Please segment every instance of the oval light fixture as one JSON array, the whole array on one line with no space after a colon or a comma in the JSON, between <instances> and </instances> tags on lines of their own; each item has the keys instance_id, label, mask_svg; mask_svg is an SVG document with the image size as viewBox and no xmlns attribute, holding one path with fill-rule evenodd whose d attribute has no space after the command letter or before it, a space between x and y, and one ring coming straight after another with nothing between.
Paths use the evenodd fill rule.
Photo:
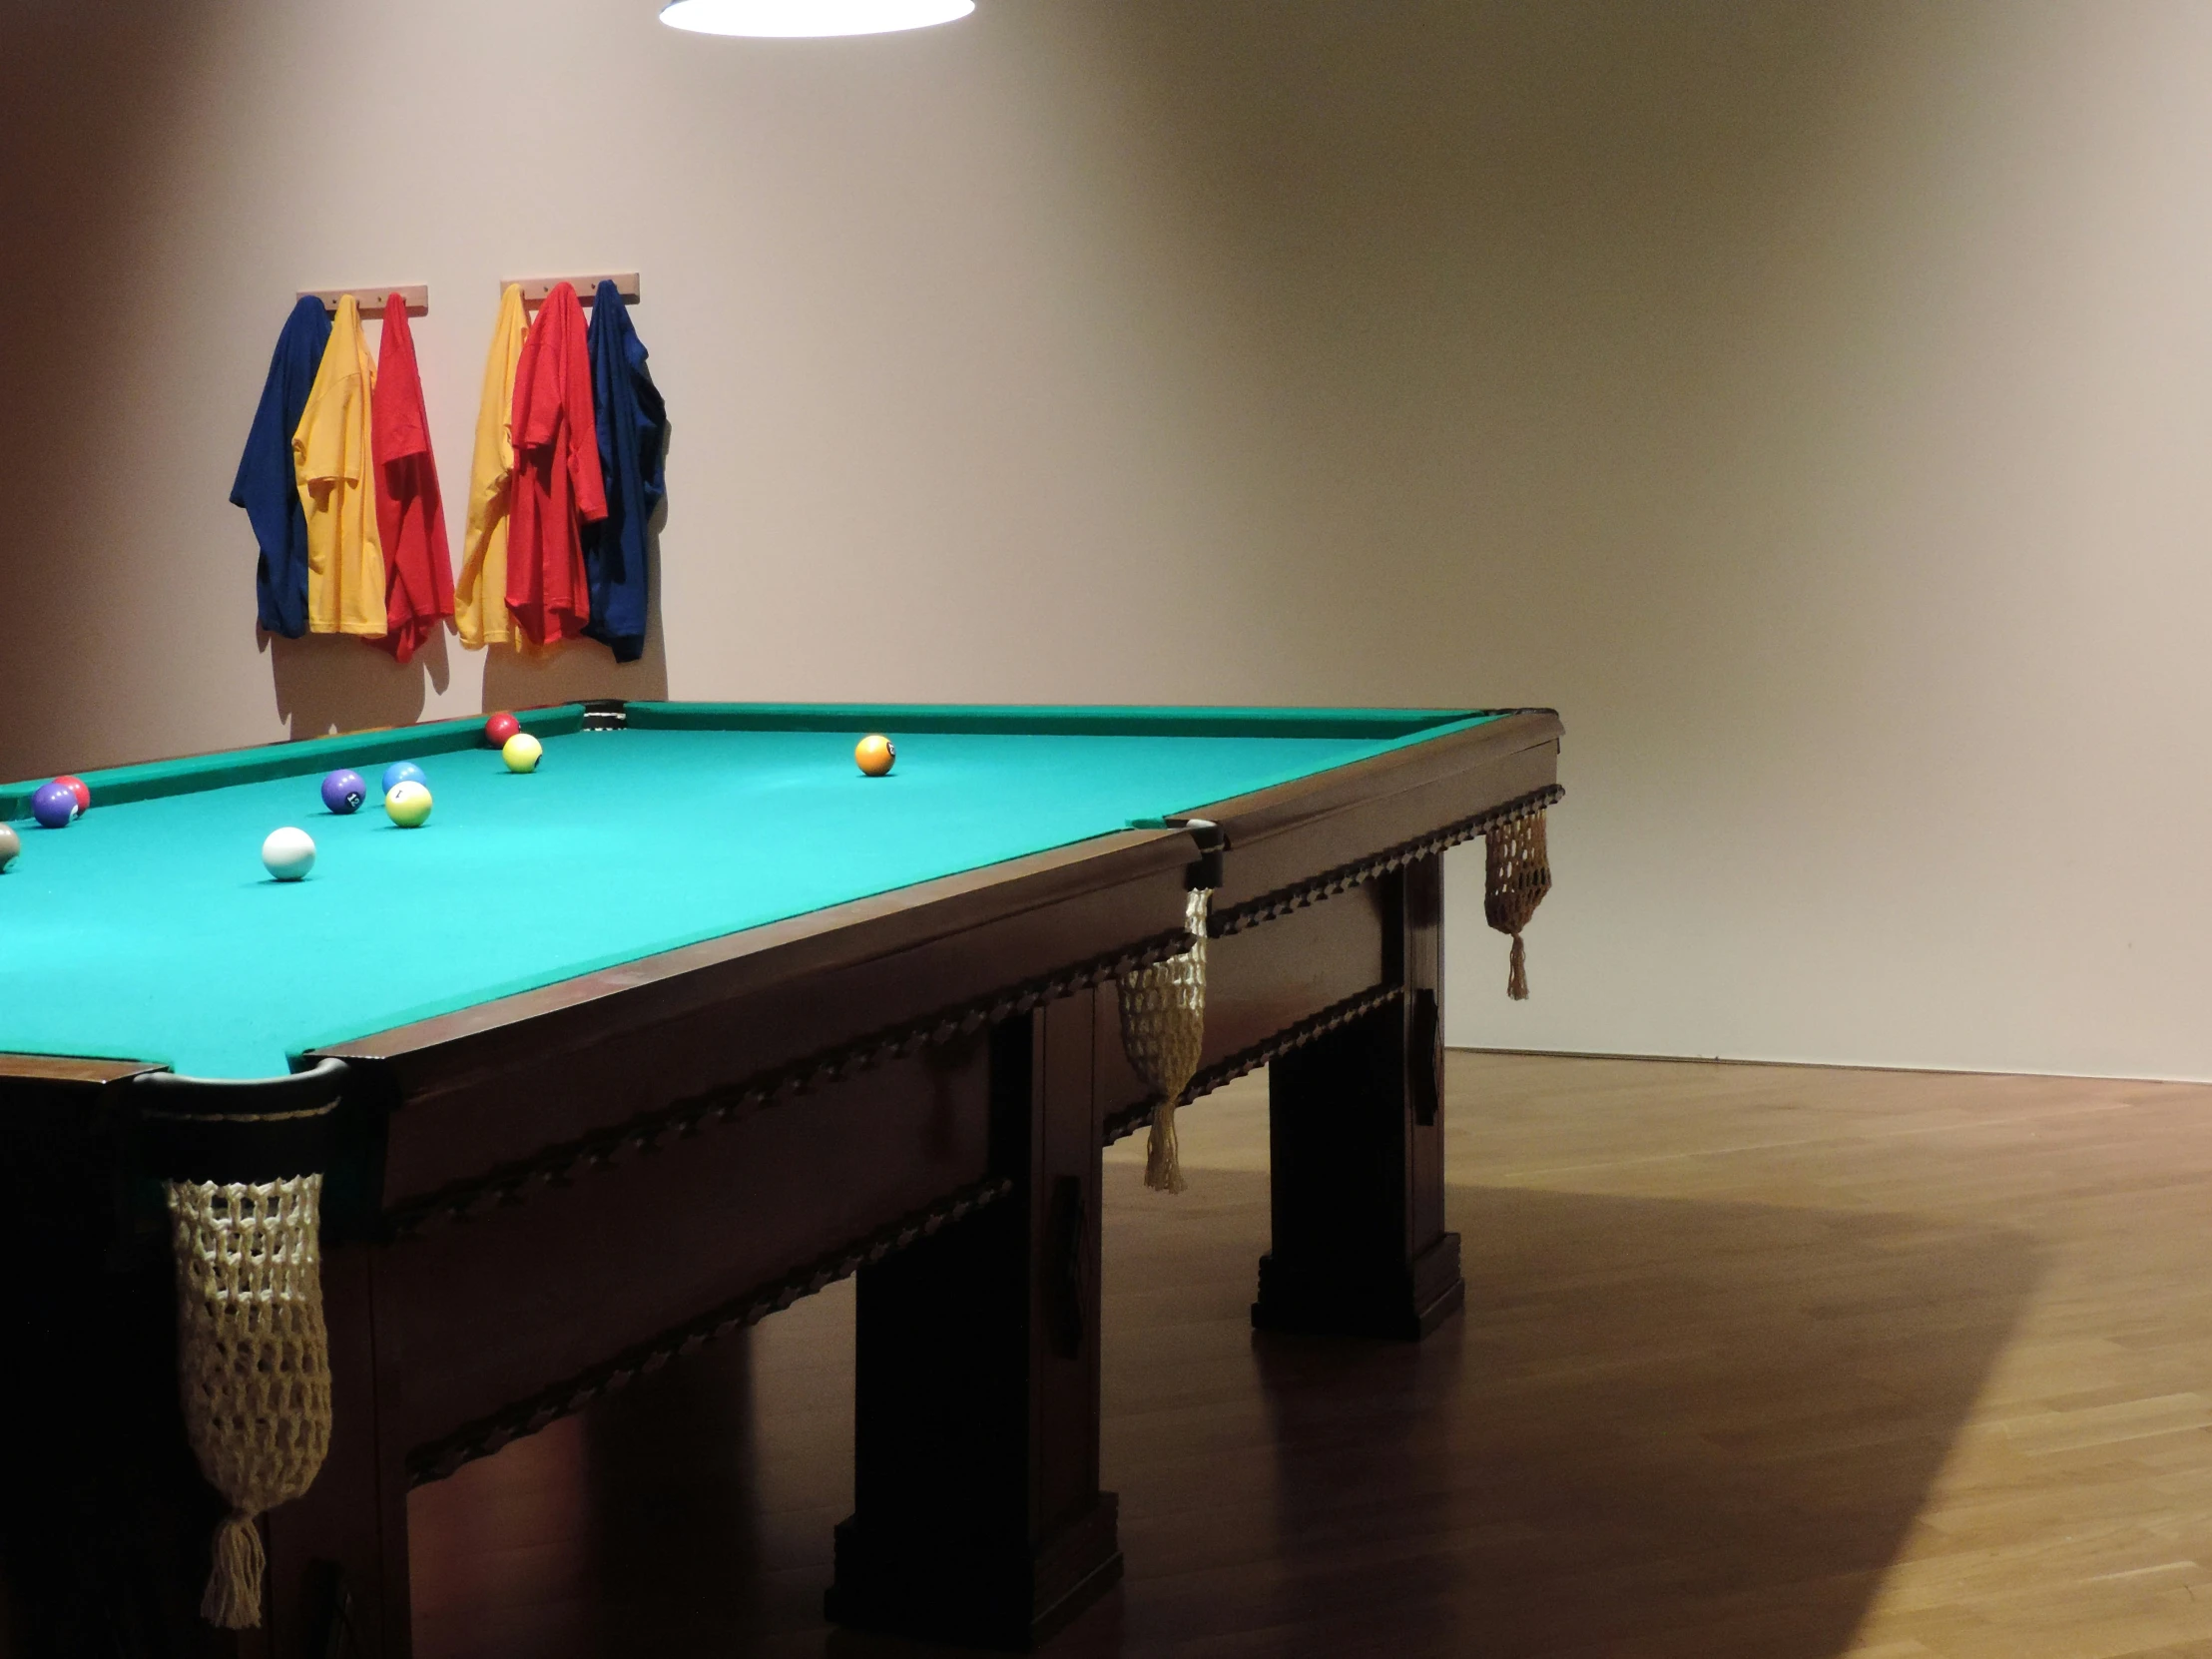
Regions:
<instances>
[{"instance_id":1,"label":"oval light fixture","mask_svg":"<svg viewBox=\"0 0 2212 1659\"><path fill-rule=\"evenodd\" d=\"M841 37L909 30L956 20L974 11L974 0L670 0L659 13L663 24L693 32L722 35L776 38Z\"/></svg>"}]
</instances>

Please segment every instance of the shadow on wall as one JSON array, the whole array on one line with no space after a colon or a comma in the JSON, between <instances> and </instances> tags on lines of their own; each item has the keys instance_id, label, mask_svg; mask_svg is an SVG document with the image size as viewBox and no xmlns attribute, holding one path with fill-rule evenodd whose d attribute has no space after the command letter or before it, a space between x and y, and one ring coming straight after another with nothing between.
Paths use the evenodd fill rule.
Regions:
<instances>
[{"instance_id":1,"label":"shadow on wall","mask_svg":"<svg viewBox=\"0 0 2212 1659\"><path fill-rule=\"evenodd\" d=\"M431 686L442 693L451 677L447 635L441 630L407 664L399 664L378 647L363 640L333 635L311 635L297 640L260 634L262 648L270 657L276 710L293 740L411 724L420 720Z\"/></svg>"},{"instance_id":2,"label":"shadow on wall","mask_svg":"<svg viewBox=\"0 0 2212 1659\"><path fill-rule=\"evenodd\" d=\"M296 640L257 633L261 649L270 657L276 710L293 740L410 725L422 719L430 691L443 693L451 682L454 635L442 629L404 666L367 641L323 634ZM647 543L651 601L644 654L636 663L619 664L599 641L578 641L543 659L525 658L504 647L490 647L484 657L482 710L529 708L599 698L649 701L667 698L669 682L660 600L660 529L666 510L656 515Z\"/></svg>"},{"instance_id":3,"label":"shadow on wall","mask_svg":"<svg viewBox=\"0 0 2212 1659\"><path fill-rule=\"evenodd\" d=\"M95 481L117 477L108 455L128 417L148 405L144 330L174 324L147 273L145 205L174 137L192 83L181 67L199 61L217 9L196 7L86 8L0 5L0 245L37 253L40 273L0 346L0 488L9 500L9 529L0 539L0 608L5 617L10 705L0 738L0 778L128 760L144 741L134 683L153 643L133 611L146 589L145 536L132 533L121 499L172 499L146 479L144 448L134 448L131 487L110 494ZM28 647L35 640L46 668L34 673Z\"/></svg>"},{"instance_id":4,"label":"shadow on wall","mask_svg":"<svg viewBox=\"0 0 2212 1659\"><path fill-rule=\"evenodd\" d=\"M660 596L660 542L657 520L647 548L651 599L644 652L638 661L618 664L607 647L592 639L572 643L546 658L526 658L503 646L487 648L484 670L482 705L484 711L527 708L591 699L662 700L670 694Z\"/></svg>"},{"instance_id":5,"label":"shadow on wall","mask_svg":"<svg viewBox=\"0 0 2212 1659\"><path fill-rule=\"evenodd\" d=\"M1721 679L1733 662L1680 650L1685 633L1713 634L1713 524L1734 524L1778 484L1765 472L1732 479L1750 438L1737 432L1771 314L1795 301L1793 249L1814 235L1800 214L1836 143L1912 15L1938 29L1947 9L1420 1L1391 6L1131 0L1063 10L1082 75L1118 99L1095 141L1143 182L1156 248L1182 252L1183 266L1127 267L1128 286L1170 282L1208 321L1203 339L1266 442L1209 457L1221 487L1247 491L1253 544L1268 547L1270 579L1247 584L1248 621L1306 654L1283 701L1450 703L1486 683L1528 702L1565 703L1559 665L1614 663L1608 685L1638 684L1616 658L1711 689L1716 709L1744 704ZM1791 595L1782 536L1752 537L1724 564L1738 605L1767 578ZM1657 701L1627 693L1644 721L1661 721Z\"/></svg>"}]
</instances>

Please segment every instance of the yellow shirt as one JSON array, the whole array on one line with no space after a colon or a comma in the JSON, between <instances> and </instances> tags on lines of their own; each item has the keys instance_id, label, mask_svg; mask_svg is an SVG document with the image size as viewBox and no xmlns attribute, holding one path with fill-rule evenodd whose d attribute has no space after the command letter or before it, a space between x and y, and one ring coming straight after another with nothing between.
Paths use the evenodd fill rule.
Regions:
<instances>
[{"instance_id":1,"label":"yellow shirt","mask_svg":"<svg viewBox=\"0 0 2212 1659\"><path fill-rule=\"evenodd\" d=\"M509 425L518 363L527 330L525 307L520 285L510 283L504 290L484 372L466 515L463 566L455 588L456 620L463 646L478 650L491 643L509 643L520 649L530 646L527 636L514 626L506 606L509 510L514 454Z\"/></svg>"},{"instance_id":2,"label":"yellow shirt","mask_svg":"<svg viewBox=\"0 0 2212 1659\"><path fill-rule=\"evenodd\" d=\"M371 444L374 369L363 334L357 301L347 295L338 302L329 339L292 441L295 477L306 520L308 563L308 631L382 637L387 629L385 572L375 513Z\"/></svg>"}]
</instances>

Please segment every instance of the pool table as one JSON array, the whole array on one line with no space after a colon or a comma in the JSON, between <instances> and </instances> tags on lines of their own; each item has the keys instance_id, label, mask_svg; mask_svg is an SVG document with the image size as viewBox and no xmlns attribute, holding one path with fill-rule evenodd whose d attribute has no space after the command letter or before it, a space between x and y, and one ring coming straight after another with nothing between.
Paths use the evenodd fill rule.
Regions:
<instances>
[{"instance_id":1,"label":"pool table","mask_svg":"<svg viewBox=\"0 0 2212 1659\"><path fill-rule=\"evenodd\" d=\"M569 705L520 715L545 748L536 773L510 774L471 720L87 773L93 809L62 830L30 824L30 784L0 788L24 850L0 883L0 1178L16 1314L11 1385L26 1462L7 1504L1 1616L27 1651L404 1655L409 1648L405 1493L846 1274L858 1274L854 1513L837 1528L829 1616L851 1626L1005 1647L1033 1644L1119 1576L1114 1497L1098 1483L1100 1147L1153 1112L1121 1039L1119 983L1189 947L1187 894L1210 889L1204 1047L1188 1097L1269 1065L1274 1228L1252 1315L1263 1327L1417 1340L1460 1307L1458 1240L1442 1226L1439 852L1552 804L1561 726L1552 712L767 706L629 702ZM329 1446L310 1487L260 1521L269 1562L259 1628L218 1632L197 1615L220 1499L195 1467L178 1398L178 1308L164 1180L261 1182L310 1167L321 1175L320 1286L328 1343ZM323 773L419 763L436 805L420 830L321 807ZM268 879L260 840L282 824L308 830L319 857L303 882ZM889 777L861 777L851 747L868 730L898 745Z\"/></svg>"}]
</instances>

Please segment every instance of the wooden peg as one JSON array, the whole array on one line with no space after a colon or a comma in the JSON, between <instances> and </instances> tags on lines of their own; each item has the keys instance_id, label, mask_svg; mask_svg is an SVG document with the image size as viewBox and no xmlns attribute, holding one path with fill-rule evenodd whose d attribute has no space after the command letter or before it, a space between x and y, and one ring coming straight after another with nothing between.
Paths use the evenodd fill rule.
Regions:
<instances>
[{"instance_id":1,"label":"wooden peg","mask_svg":"<svg viewBox=\"0 0 2212 1659\"><path fill-rule=\"evenodd\" d=\"M509 277L502 282L502 288L511 283L520 287L526 305L541 304L553 287L563 281L570 282L585 305L591 305L597 287L602 280L613 280L622 298L630 304L640 300L640 277L638 272L528 277Z\"/></svg>"},{"instance_id":2,"label":"wooden peg","mask_svg":"<svg viewBox=\"0 0 2212 1659\"><path fill-rule=\"evenodd\" d=\"M343 287L300 291L298 297L314 297L322 302L326 311L335 312L339 298L349 294L354 297L364 314L380 313L389 296L395 293L402 297L407 313L411 316L425 315L428 307L428 284L403 284L361 287Z\"/></svg>"}]
</instances>

